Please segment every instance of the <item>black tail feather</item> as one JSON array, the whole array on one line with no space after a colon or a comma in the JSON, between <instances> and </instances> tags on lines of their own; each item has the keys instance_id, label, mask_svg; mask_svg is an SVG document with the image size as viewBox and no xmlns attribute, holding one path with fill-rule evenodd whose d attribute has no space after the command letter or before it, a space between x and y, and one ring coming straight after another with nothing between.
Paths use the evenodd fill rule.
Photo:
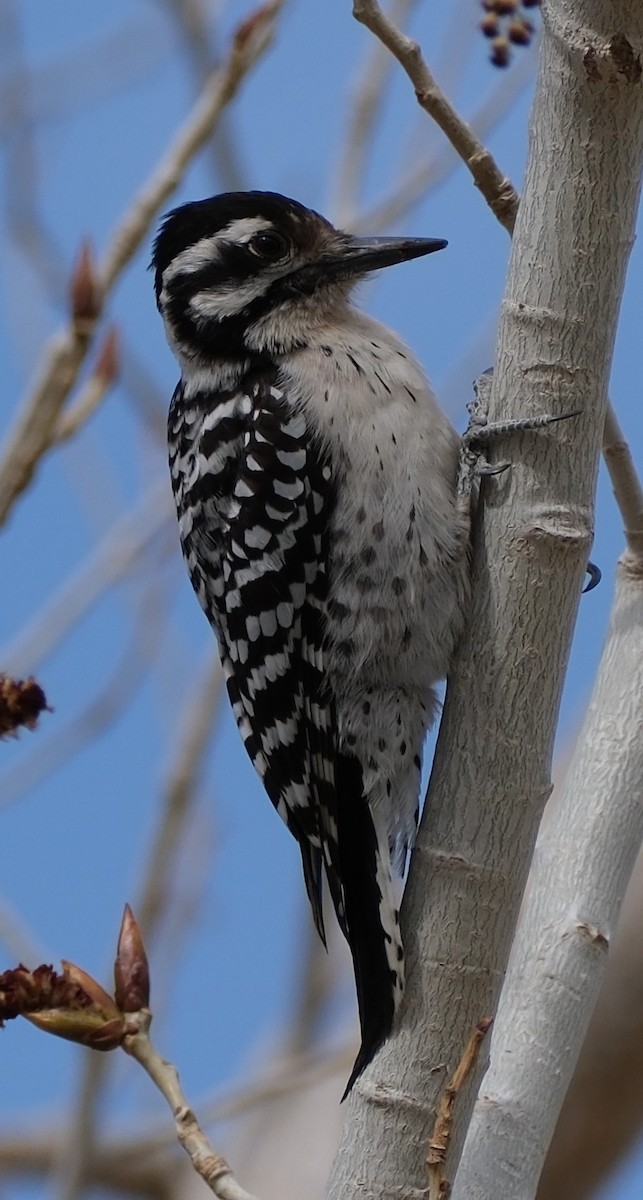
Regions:
<instances>
[{"instance_id":1,"label":"black tail feather","mask_svg":"<svg viewBox=\"0 0 643 1200\"><path fill-rule=\"evenodd\" d=\"M362 1042L342 1099L346 1098L357 1079L391 1031L395 1009L395 976L390 964L387 946L392 940L382 925L381 906L381 892L377 877L378 853L377 837L369 805L363 791L362 772L358 760L348 755L338 755L336 774L338 838L348 940L353 960Z\"/></svg>"},{"instance_id":2,"label":"black tail feather","mask_svg":"<svg viewBox=\"0 0 643 1200\"><path fill-rule=\"evenodd\" d=\"M323 861L321 851L302 838L298 839L302 860L303 871L307 894L311 906L315 927L325 948L327 948L323 916L322 885Z\"/></svg>"}]
</instances>

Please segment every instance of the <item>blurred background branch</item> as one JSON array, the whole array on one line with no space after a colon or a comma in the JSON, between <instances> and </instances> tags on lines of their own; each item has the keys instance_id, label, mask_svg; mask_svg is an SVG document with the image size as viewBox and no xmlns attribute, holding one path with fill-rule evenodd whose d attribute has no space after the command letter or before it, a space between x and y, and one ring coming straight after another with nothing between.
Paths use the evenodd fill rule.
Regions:
<instances>
[{"instance_id":1,"label":"blurred background branch","mask_svg":"<svg viewBox=\"0 0 643 1200\"><path fill-rule=\"evenodd\" d=\"M232 100L244 78L270 44L282 0L269 0L236 29L227 60L208 76L194 108L171 142L148 182L138 193L115 229L99 270L95 269L91 259L81 260L72 278L72 318L70 327L51 340L37 373L37 381L32 392L25 397L0 459L0 524L4 523L16 499L28 485L42 455L57 440L54 431L60 412L76 382L79 370L92 344L94 332L108 296L119 276L140 246L161 206L179 184L186 168L211 134L218 118ZM80 302L74 300L74 290L80 281L87 293ZM87 279L78 280L83 267Z\"/></svg>"}]
</instances>

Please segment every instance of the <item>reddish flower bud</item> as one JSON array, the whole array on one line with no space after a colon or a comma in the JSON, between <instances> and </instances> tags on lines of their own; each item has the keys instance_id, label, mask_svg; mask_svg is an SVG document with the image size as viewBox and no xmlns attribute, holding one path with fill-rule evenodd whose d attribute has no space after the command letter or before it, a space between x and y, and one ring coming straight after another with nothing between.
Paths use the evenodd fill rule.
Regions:
<instances>
[{"instance_id":1,"label":"reddish flower bud","mask_svg":"<svg viewBox=\"0 0 643 1200\"><path fill-rule=\"evenodd\" d=\"M117 955L114 968L116 1002L120 1011L124 1013L136 1012L149 1006L150 983L148 962L140 929L129 905L126 904L119 935Z\"/></svg>"},{"instance_id":2,"label":"reddish flower bud","mask_svg":"<svg viewBox=\"0 0 643 1200\"><path fill-rule=\"evenodd\" d=\"M63 972L60 976L50 966L42 965L31 971L21 965L0 975L0 1025L6 1020L21 1016L46 1032L99 1050L110 1050L120 1045L125 1035L125 1021L112 1000L98 982L81 969L69 963L63 963Z\"/></svg>"},{"instance_id":3,"label":"reddish flower bud","mask_svg":"<svg viewBox=\"0 0 643 1200\"><path fill-rule=\"evenodd\" d=\"M94 259L89 241L85 240L82 244L72 272L70 283L70 304L72 316L75 322L92 321L97 317L100 310L100 303L98 282Z\"/></svg>"},{"instance_id":4,"label":"reddish flower bud","mask_svg":"<svg viewBox=\"0 0 643 1200\"><path fill-rule=\"evenodd\" d=\"M61 960L64 978L66 978L82 992L96 1008L101 1010L108 1019L119 1015L119 1010L114 1000L106 991L99 982L81 968L67 960Z\"/></svg>"},{"instance_id":5,"label":"reddish flower bud","mask_svg":"<svg viewBox=\"0 0 643 1200\"><path fill-rule=\"evenodd\" d=\"M122 1042L125 1035L125 1024L122 1015L107 1021L104 1014L92 1008L76 1010L68 1009L50 1009L23 1014L27 1020L41 1030L66 1040L70 1040L96 1050L107 1051L117 1048Z\"/></svg>"}]
</instances>

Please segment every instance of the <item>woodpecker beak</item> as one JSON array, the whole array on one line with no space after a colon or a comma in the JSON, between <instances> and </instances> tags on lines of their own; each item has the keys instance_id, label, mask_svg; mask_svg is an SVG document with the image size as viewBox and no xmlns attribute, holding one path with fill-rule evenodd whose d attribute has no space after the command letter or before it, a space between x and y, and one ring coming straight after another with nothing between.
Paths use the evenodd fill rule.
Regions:
<instances>
[{"instance_id":1,"label":"woodpecker beak","mask_svg":"<svg viewBox=\"0 0 643 1200\"><path fill-rule=\"evenodd\" d=\"M345 278L360 275L426 255L445 248L448 243L443 239L419 238L352 238L334 255L330 255L320 263L326 277L331 278L338 276Z\"/></svg>"}]
</instances>

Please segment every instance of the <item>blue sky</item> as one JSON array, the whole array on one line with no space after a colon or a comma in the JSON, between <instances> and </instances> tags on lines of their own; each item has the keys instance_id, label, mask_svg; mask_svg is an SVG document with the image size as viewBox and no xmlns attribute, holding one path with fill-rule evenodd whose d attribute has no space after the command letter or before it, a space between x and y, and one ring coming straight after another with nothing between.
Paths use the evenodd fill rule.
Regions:
<instances>
[{"instance_id":1,"label":"blue sky","mask_svg":"<svg viewBox=\"0 0 643 1200\"><path fill-rule=\"evenodd\" d=\"M177 374L155 310L149 273L150 237L116 287L109 311L125 342L125 376L78 439L47 457L29 494L17 504L2 537L3 604L0 613L0 662L20 672L36 672L55 710L43 718L39 732L3 745L0 769L0 910L19 912L40 959L67 957L105 978L124 901L136 902L184 707L212 654L212 638L184 575L174 524L162 515L166 474L163 423ZM3 391L0 432L29 384L45 340L66 318L65 283L81 238L89 236L98 255L193 101L196 87L169 5L132 0L89 6L82 0L22 0L0 4L2 306L0 320ZM157 1038L179 1065L188 1092L196 1097L243 1074L292 1017L297 999L305 913L298 854L264 796L223 707L175 874L181 903L192 915L193 935L169 925L151 949L158 986ZM280 190L332 216L347 104L370 37L351 20L349 2L294 0L284 14L278 42L248 81L225 123L241 186ZM448 251L385 273L362 291L363 306L399 330L425 364L443 402L462 427L473 376L489 365L510 243L459 166L391 231L448 238ZM13 1124L37 1111L59 1111L76 1093L83 1055L18 1022L0 1038L4 1114ZM578 723L597 662L611 599L614 564L623 547L619 518L602 470L593 558L604 572L602 587L583 599L561 717L560 745L564 747ZM474 5L462 4L459 20L448 18L448 4L416 26L442 81L467 115L507 80L488 65ZM440 136L418 111L406 79L396 71L360 196L364 213L390 192L400 173L441 146ZM630 267L612 374L612 396L641 468L643 421L638 393L642 260L635 250ZM146 521L155 528L141 564L95 600L63 636L52 636L105 563L104 541L119 521L135 533ZM529 86L518 93L488 139L504 170L520 185L530 98ZM137 1107L158 1113L147 1088L115 1062L107 1111L117 1119ZM194 162L172 203L205 196L226 186L208 151ZM17 236L33 202L50 247L45 280ZM69 727L93 703L98 736L53 766ZM642 1160L627 1167L600 1200L625 1200L641 1192ZM354 1018L348 980L335 1005L330 1036L341 1042ZM95 706L116 672L129 702L110 717ZM210 1024L225 1035L212 1038L212 1053L194 1053L194 1027ZM234 2L223 11L218 45L250 6ZM39 654L33 627L54 643ZM2 947L8 965L16 959L12 945Z\"/></svg>"}]
</instances>

